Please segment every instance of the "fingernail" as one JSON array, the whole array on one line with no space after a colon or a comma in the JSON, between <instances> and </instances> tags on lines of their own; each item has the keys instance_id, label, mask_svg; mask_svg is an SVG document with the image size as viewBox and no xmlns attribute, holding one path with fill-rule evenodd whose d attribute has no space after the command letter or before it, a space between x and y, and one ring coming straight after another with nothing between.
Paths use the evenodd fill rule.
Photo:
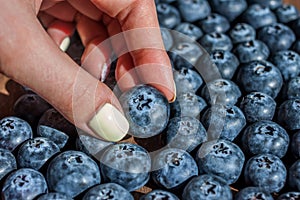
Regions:
<instances>
[{"instance_id":1,"label":"fingernail","mask_svg":"<svg viewBox=\"0 0 300 200\"><path fill-rule=\"evenodd\" d=\"M71 42L70 38L69 37L65 37L61 43L59 47L64 53L68 48Z\"/></svg>"},{"instance_id":2,"label":"fingernail","mask_svg":"<svg viewBox=\"0 0 300 200\"><path fill-rule=\"evenodd\" d=\"M176 99L177 95L176 92L177 94L175 81L173 81L174 85L174 94L173 98L169 101L169 103L173 103Z\"/></svg>"},{"instance_id":3,"label":"fingernail","mask_svg":"<svg viewBox=\"0 0 300 200\"><path fill-rule=\"evenodd\" d=\"M129 129L129 124L127 120L119 110L112 105L108 103L107 103L102 107L100 108L94 117L90 120L88 124L91 129L97 134L101 137L106 140L115 142L121 140L127 133Z\"/></svg>"}]
</instances>

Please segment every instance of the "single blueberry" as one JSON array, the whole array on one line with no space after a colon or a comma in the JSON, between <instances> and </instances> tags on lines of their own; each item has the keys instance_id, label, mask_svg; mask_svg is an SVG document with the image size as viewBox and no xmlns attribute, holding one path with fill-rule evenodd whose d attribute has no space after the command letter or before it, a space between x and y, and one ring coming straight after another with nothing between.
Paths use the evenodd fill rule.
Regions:
<instances>
[{"instance_id":1,"label":"single blueberry","mask_svg":"<svg viewBox=\"0 0 300 200\"><path fill-rule=\"evenodd\" d=\"M300 189L300 159L297 160L297 161L293 163L291 167L290 166L288 173L289 171L288 182L289 186L291 186L293 188L297 189L298 192Z\"/></svg>"},{"instance_id":2,"label":"single blueberry","mask_svg":"<svg viewBox=\"0 0 300 200\"><path fill-rule=\"evenodd\" d=\"M299 159L300 157L300 131L298 131L292 135L291 142L291 150L292 154L296 157L295 158Z\"/></svg>"},{"instance_id":3,"label":"single blueberry","mask_svg":"<svg viewBox=\"0 0 300 200\"><path fill-rule=\"evenodd\" d=\"M231 79L234 75L239 65L239 61L237 57L232 53L229 51L219 50L215 50L210 53L210 57L214 64L216 64L217 67L223 79Z\"/></svg>"},{"instance_id":4,"label":"single blueberry","mask_svg":"<svg viewBox=\"0 0 300 200\"><path fill-rule=\"evenodd\" d=\"M138 145L129 143L122 143L109 146L105 151L102 156L100 162L101 171L106 182L111 182L116 183L122 186L128 190L133 191L138 189L144 186L148 181L150 176L151 164L151 160L150 156L146 150L142 147Z\"/></svg>"},{"instance_id":5,"label":"single blueberry","mask_svg":"<svg viewBox=\"0 0 300 200\"><path fill-rule=\"evenodd\" d=\"M271 63L267 61L251 61L253 62L246 63L240 66L237 75L237 82L243 90L247 93L254 92L262 92L272 97L273 98L277 97L277 96L281 89L283 84L283 81L281 73L278 68L277 68Z\"/></svg>"},{"instance_id":6,"label":"single blueberry","mask_svg":"<svg viewBox=\"0 0 300 200\"><path fill-rule=\"evenodd\" d=\"M115 183L105 183L103 184L97 185L89 189L87 193L83 196L82 200L120 200L118 199L127 200L134 200L134 199L131 193L123 187L122 186Z\"/></svg>"},{"instance_id":7,"label":"single blueberry","mask_svg":"<svg viewBox=\"0 0 300 200\"><path fill-rule=\"evenodd\" d=\"M294 32L297 37L298 41L299 40L300 34L300 16L298 16L298 18L294 20L289 23L289 26Z\"/></svg>"},{"instance_id":8,"label":"single blueberry","mask_svg":"<svg viewBox=\"0 0 300 200\"><path fill-rule=\"evenodd\" d=\"M202 86L203 82L202 78L200 75L200 74L193 70L188 68L182 67L181 69L177 70L173 70L173 75L176 87L176 93L178 94L183 93L188 91L195 92Z\"/></svg>"},{"instance_id":9,"label":"single blueberry","mask_svg":"<svg viewBox=\"0 0 300 200\"><path fill-rule=\"evenodd\" d=\"M262 120L272 120L275 113L276 107L276 103L274 99L270 96L264 93L260 92L252 92L243 97L240 103L240 107L244 114L247 120L247 122L251 122L250 123Z\"/></svg>"},{"instance_id":10,"label":"single blueberry","mask_svg":"<svg viewBox=\"0 0 300 200\"><path fill-rule=\"evenodd\" d=\"M278 110L278 115L277 119L279 123L280 124L284 127L289 130L295 130L300 129L300 99L294 99L290 100L287 100L283 102L280 106Z\"/></svg>"},{"instance_id":11,"label":"single blueberry","mask_svg":"<svg viewBox=\"0 0 300 200\"><path fill-rule=\"evenodd\" d=\"M176 99L171 105L170 103L171 112L174 118L175 117L189 116L192 117L199 117L200 113L207 107L207 104L203 98L199 96L192 92L187 92L178 94Z\"/></svg>"},{"instance_id":12,"label":"single blueberry","mask_svg":"<svg viewBox=\"0 0 300 200\"><path fill-rule=\"evenodd\" d=\"M36 94L24 94L18 98L14 104L14 105L13 109L16 116L23 119L32 125L36 125L42 114L50 108L50 106L46 101Z\"/></svg>"},{"instance_id":13,"label":"single blueberry","mask_svg":"<svg viewBox=\"0 0 300 200\"><path fill-rule=\"evenodd\" d=\"M151 176L155 183L164 188L169 189L175 189L181 186L192 177L198 175L198 168L196 162L192 156L187 152L181 149L173 148L165 148L157 153L154 157L153 160Z\"/></svg>"},{"instance_id":14,"label":"single blueberry","mask_svg":"<svg viewBox=\"0 0 300 200\"><path fill-rule=\"evenodd\" d=\"M254 199L267 200L273 200L273 198L271 194L266 191L265 192L262 188L256 187L246 187L242 189L235 195L235 200L250 200Z\"/></svg>"},{"instance_id":15,"label":"single blueberry","mask_svg":"<svg viewBox=\"0 0 300 200\"><path fill-rule=\"evenodd\" d=\"M284 186L286 181L287 171L284 164L283 163L277 156L270 154L260 154L250 158L245 165L244 176L246 184L261 188L271 193L275 192L279 192Z\"/></svg>"},{"instance_id":16,"label":"single blueberry","mask_svg":"<svg viewBox=\"0 0 300 200\"><path fill-rule=\"evenodd\" d=\"M260 0L249 0L247 1L251 4L261 4L263 6L268 7L273 10L277 8L283 4L283 0L262 0L264 1Z\"/></svg>"},{"instance_id":17,"label":"single blueberry","mask_svg":"<svg viewBox=\"0 0 300 200\"><path fill-rule=\"evenodd\" d=\"M169 120L169 122L166 133L166 143L167 143L169 147L182 149L188 151L186 152L190 152L193 150L198 146L207 140L207 137L206 130L198 119L193 117L184 116L182 117L175 117Z\"/></svg>"},{"instance_id":18,"label":"single blueberry","mask_svg":"<svg viewBox=\"0 0 300 200\"><path fill-rule=\"evenodd\" d=\"M163 40L164 46L167 51L170 50L174 43L173 37L170 31L168 30L170 29L164 28L160 28L161 34Z\"/></svg>"},{"instance_id":19,"label":"single blueberry","mask_svg":"<svg viewBox=\"0 0 300 200\"><path fill-rule=\"evenodd\" d=\"M187 37L188 37L193 40L196 40L203 36L203 33L201 29L195 25L187 22L184 22L180 23L180 24L176 26L174 30L175 30L183 34ZM178 39L177 40L176 42L179 42ZM176 37L176 38L180 38L181 37Z\"/></svg>"},{"instance_id":20,"label":"single blueberry","mask_svg":"<svg viewBox=\"0 0 300 200\"><path fill-rule=\"evenodd\" d=\"M271 11L269 7L264 6L260 4L251 4L243 14L242 17L242 21L251 25L254 29L258 29L262 27L270 25L276 23L277 21L276 15Z\"/></svg>"},{"instance_id":21,"label":"single blueberry","mask_svg":"<svg viewBox=\"0 0 300 200\"><path fill-rule=\"evenodd\" d=\"M236 103L241 96L241 92L238 86L232 81L224 79L216 79L206 84L201 91L201 95L210 105L219 104L228 105L232 105L236 104Z\"/></svg>"},{"instance_id":22,"label":"single blueberry","mask_svg":"<svg viewBox=\"0 0 300 200\"><path fill-rule=\"evenodd\" d=\"M277 17L279 22L282 23L288 23L292 21L297 19L299 16L299 12L296 6L289 4L282 4L282 5L277 8L276 7L275 13Z\"/></svg>"},{"instance_id":23,"label":"single blueberry","mask_svg":"<svg viewBox=\"0 0 300 200\"><path fill-rule=\"evenodd\" d=\"M195 177L185 186L182 196L182 200L203 200L218 200L222 199L231 200L232 198L232 193L228 184L221 178L217 176L210 174L206 174Z\"/></svg>"},{"instance_id":24,"label":"single blueberry","mask_svg":"<svg viewBox=\"0 0 300 200\"><path fill-rule=\"evenodd\" d=\"M277 51L271 58L271 62L281 71L282 76L285 81L289 81L292 78L297 77L300 73L300 55L294 51L288 50Z\"/></svg>"},{"instance_id":25,"label":"single blueberry","mask_svg":"<svg viewBox=\"0 0 300 200\"><path fill-rule=\"evenodd\" d=\"M24 142L21 146L18 151L17 160L18 166L22 168L31 168L37 170L39 170L49 159L60 151L59 147L52 141L50 139L41 137L35 137L37 138L30 139Z\"/></svg>"},{"instance_id":26,"label":"single blueberry","mask_svg":"<svg viewBox=\"0 0 300 200\"><path fill-rule=\"evenodd\" d=\"M223 15L230 21L234 21L239 15L243 13L244 9L245 11L247 7L247 1L245 0L225 0L227 1L221 0L211 0L210 2L214 11L219 13Z\"/></svg>"},{"instance_id":27,"label":"single blueberry","mask_svg":"<svg viewBox=\"0 0 300 200\"><path fill-rule=\"evenodd\" d=\"M206 34L197 41L206 49L206 51L210 52L218 49L230 51L233 47L233 45L229 36L223 33L214 32Z\"/></svg>"},{"instance_id":28,"label":"single blueberry","mask_svg":"<svg viewBox=\"0 0 300 200\"><path fill-rule=\"evenodd\" d=\"M12 151L22 143L28 139L32 138L33 137L33 133L30 125L25 121L17 117L11 116L4 118L0 120L0 148L7 149L7 150Z\"/></svg>"},{"instance_id":29,"label":"single blueberry","mask_svg":"<svg viewBox=\"0 0 300 200\"><path fill-rule=\"evenodd\" d=\"M230 24L228 20L223 16L219 14L215 13L211 13L211 14L206 17L206 18L202 20L198 23L201 29L206 33L218 32L219 33L224 33L230 29Z\"/></svg>"},{"instance_id":30,"label":"single blueberry","mask_svg":"<svg viewBox=\"0 0 300 200\"><path fill-rule=\"evenodd\" d=\"M273 23L273 24L266 26L262 27L257 33L257 39L261 40L262 41L268 46L271 53L273 54L278 51L282 50L286 50L290 48L295 41L296 39L294 32L287 26L283 24L279 23Z\"/></svg>"},{"instance_id":31,"label":"single blueberry","mask_svg":"<svg viewBox=\"0 0 300 200\"><path fill-rule=\"evenodd\" d=\"M17 169L17 165L15 157L9 150L4 149L0 148L0 181L8 174L16 169Z\"/></svg>"},{"instance_id":32,"label":"single blueberry","mask_svg":"<svg viewBox=\"0 0 300 200\"><path fill-rule=\"evenodd\" d=\"M244 155L240 148L235 144L229 141L220 139L221 140L213 140L203 143L197 152L196 159L198 166L200 174L208 173L209 174L213 174L219 176L225 180L227 184L231 184L236 182L240 175L242 171L245 159Z\"/></svg>"},{"instance_id":33,"label":"single blueberry","mask_svg":"<svg viewBox=\"0 0 300 200\"><path fill-rule=\"evenodd\" d=\"M242 42L246 42L252 40L254 40L256 36L256 32L254 28L250 25L246 23L242 23L240 22L233 26L229 32L229 35L231 39L233 44L237 44Z\"/></svg>"},{"instance_id":34,"label":"single blueberry","mask_svg":"<svg viewBox=\"0 0 300 200\"><path fill-rule=\"evenodd\" d=\"M139 200L179 200L179 198L175 195L172 193L171 192L158 189L156 189L142 196Z\"/></svg>"},{"instance_id":35,"label":"single blueberry","mask_svg":"<svg viewBox=\"0 0 300 200\"><path fill-rule=\"evenodd\" d=\"M300 54L300 39L297 39L293 46L292 45L292 50L293 50L299 54ZM300 37L299 35L298 37Z\"/></svg>"},{"instance_id":36,"label":"single blueberry","mask_svg":"<svg viewBox=\"0 0 300 200\"><path fill-rule=\"evenodd\" d=\"M300 199L300 192L287 192L282 194L275 200L296 200Z\"/></svg>"},{"instance_id":37,"label":"single blueberry","mask_svg":"<svg viewBox=\"0 0 300 200\"><path fill-rule=\"evenodd\" d=\"M210 14L211 10L210 6L207 0L177 0L178 6L178 8L184 21L188 22L192 22L203 19L204 18L208 15Z\"/></svg>"},{"instance_id":38,"label":"single blueberry","mask_svg":"<svg viewBox=\"0 0 300 200\"><path fill-rule=\"evenodd\" d=\"M216 104L207 109L203 115L201 119L201 121L206 129L207 129L207 134L209 139L219 139L217 138L225 139L231 141L233 141L238 135L246 124L246 120L244 115L242 111L236 106L228 106L217 104Z\"/></svg>"},{"instance_id":39,"label":"single blueberry","mask_svg":"<svg viewBox=\"0 0 300 200\"><path fill-rule=\"evenodd\" d=\"M48 127L49 126L39 125L37 129L37 134L38 136L47 138L51 140L61 149L66 145L69 139L69 136L65 133L54 128Z\"/></svg>"},{"instance_id":40,"label":"single blueberry","mask_svg":"<svg viewBox=\"0 0 300 200\"><path fill-rule=\"evenodd\" d=\"M171 29L178 25L181 21L181 17L179 12L177 8L169 4L165 3L158 3L156 6L157 16L161 27Z\"/></svg>"},{"instance_id":41,"label":"single blueberry","mask_svg":"<svg viewBox=\"0 0 300 200\"><path fill-rule=\"evenodd\" d=\"M242 146L244 151L251 155L260 154L272 154L277 156L281 158L285 155L288 149L290 139L288 134L287 134L286 130L276 123L272 121L263 120L265 121L259 121L249 125L244 129L242 136Z\"/></svg>"},{"instance_id":42,"label":"single blueberry","mask_svg":"<svg viewBox=\"0 0 300 200\"><path fill-rule=\"evenodd\" d=\"M48 190L47 184L45 179L43 175L39 172L35 170L28 168L21 168L16 171L12 172L7 178L4 183L2 190L2 199L5 200L15 200L20 199L29 200L33 199L39 195L47 192Z\"/></svg>"},{"instance_id":43,"label":"single blueberry","mask_svg":"<svg viewBox=\"0 0 300 200\"><path fill-rule=\"evenodd\" d=\"M96 162L86 155L85 153L77 151L70 150L59 154L49 163L47 171L47 176L46 176L50 191L52 191L64 193L69 196L73 198L87 189L95 185L100 183L101 180L99 167Z\"/></svg>"},{"instance_id":44,"label":"single blueberry","mask_svg":"<svg viewBox=\"0 0 300 200\"><path fill-rule=\"evenodd\" d=\"M124 110L126 118L128 119L130 126L129 134L130 134L136 137L145 138L153 136L161 133L167 125L169 119L170 111L168 100L156 89L148 85L139 85L135 87L122 94L120 98L120 102Z\"/></svg>"},{"instance_id":45,"label":"single blueberry","mask_svg":"<svg viewBox=\"0 0 300 200\"><path fill-rule=\"evenodd\" d=\"M35 200L73 200L72 198L63 193L51 192L52 193L47 193L40 196Z\"/></svg>"},{"instance_id":46,"label":"single blueberry","mask_svg":"<svg viewBox=\"0 0 300 200\"><path fill-rule=\"evenodd\" d=\"M233 51L236 55L241 63L246 63L257 60L265 60L269 57L270 53L268 46L263 42L258 40L249 40L249 41L238 44L236 48Z\"/></svg>"}]
</instances>

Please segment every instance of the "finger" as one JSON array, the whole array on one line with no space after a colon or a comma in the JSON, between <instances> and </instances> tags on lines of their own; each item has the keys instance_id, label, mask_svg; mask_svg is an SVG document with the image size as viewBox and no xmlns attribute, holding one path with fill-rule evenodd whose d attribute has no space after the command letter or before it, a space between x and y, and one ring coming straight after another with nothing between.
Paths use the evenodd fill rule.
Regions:
<instances>
[{"instance_id":1,"label":"finger","mask_svg":"<svg viewBox=\"0 0 300 200\"><path fill-rule=\"evenodd\" d=\"M93 4L89 1L75 0L68 0L69 4L71 5L77 10L81 13L93 20L98 21L101 19L102 12Z\"/></svg>"},{"instance_id":2,"label":"finger","mask_svg":"<svg viewBox=\"0 0 300 200\"><path fill-rule=\"evenodd\" d=\"M62 1L66 1L64 0L44 0L41 5L40 10L45 10L51 7L52 7L57 3Z\"/></svg>"},{"instance_id":3,"label":"finger","mask_svg":"<svg viewBox=\"0 0 300 200\"><path fill-rule=\"evenodd\" d=\"M75 24L70 22L66 22L59 20L55 20L50 24L49 25L47 31L49 35L60 48L62 51L66 51L68 48L70 44L71 40L70 38L73 34L75 30Z\"/></svg>"},{"instance_id":4,"label":"finger","mask_svg":"<svg viewBox=\"0 0 300 200\"><path fill-rule=\"evenodd\" d=\"M21 34L14 34L14 41L13 43L8 40L1 42L0 49L1 63L0 70L18 82L31 88L49 102L69 120L81 129L95 136L114 141L120 140L124 136L128 129L128 123L122 114L120 105L111 90L88 73L77 66L67 55L60 51L33 16L29 17L27 13L20 11L21 16L23 16L22 21L16 22L19 26L13 26L5 30L4 34L7 35L12 32ZM19 48L18 44L22 44L24 48ZM26 29L26 34L21 33ZM27 23L20 23L24 20ZM0 24L4 23L0 19Z\"/></svg>"},{"instance_id":5,"label":"finger","mask_svg":"<svg viewBox=\"0 0 300 200\"><path fill-rule=\"evenodd\" d=\"M38 16L37 14L39 20L45 29L46 28L56 19L54 17L46 13L42 12L40 12L39 14L38 12Z\"/></svg>"},{"instance_id":6,"label":"finger","mask_svg":"<svg viewBox=\"0 0 300 200\"><path fill-rule=\"evenodd\" d=\"M137 67L136 71L140 79L145 83L151 84L163 93L167 97L169 101L175 101L175 85L173 79L173 75L170 61L165 51L159 28L154 1L144 0L129 0L125 1L116 9L114 4L108 0L91 0L98 8L112 16L116 16L117 17L124 32L124 36L129 50L132 56L134 65Z\"/></svg>"},{"instance_id":7,"label":"finger","mask_svg":"<svg viewBox=\"0 0 300 200\"><path fill-rule=\"evenodd\" d=\"M111 46L109 41L105 41L108 36L104 25L98 22L94 21L87 17L81 16L77 22L77 29L81 39L86 48L85 49L82 56L82 67L91 74L95 77L101 81L104 81L107 76L109 72L111 62L110 59L112 52Z\"/></svg>"},{"instance_id":8,"label":"finger","mask_svg":"<svg viewBox=\"0 0 300 200\"><path fill-rule=\"evenodd\" d=\"M72 7L67 1L62 1L57 3L51 7L43 11L45 12L50 15L51 15L56 18L61 20L70 22L74 20L75 16L76 16L77 10Z\"/></svg>"}]
</instances>

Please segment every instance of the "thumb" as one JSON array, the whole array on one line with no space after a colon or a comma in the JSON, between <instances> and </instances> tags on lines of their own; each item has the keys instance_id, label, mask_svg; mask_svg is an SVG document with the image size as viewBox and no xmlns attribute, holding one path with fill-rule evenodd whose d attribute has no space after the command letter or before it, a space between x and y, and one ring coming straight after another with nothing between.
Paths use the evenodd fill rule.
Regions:
<instances>
[{"instance_id":1,"label":"thumb","mask_svg":"<svg viewBox=\"0 0 300 200\"><path fill-rule=\"evenodd\" d=\"M104 84L100 82L73 62L69 57L58 48L48 35L34 16L32 18L24 13L21 19L27 23L21 22L16 26L5 29L2 33L7 39L0 43L0 70L5 74L21 84L29 87L55 107L67 119L79 128L96 137L111 141L117 141L123 138L126 134L129 128L128 122L123 115L121 106L111 90Z\"/></svg>"}]
</instances>

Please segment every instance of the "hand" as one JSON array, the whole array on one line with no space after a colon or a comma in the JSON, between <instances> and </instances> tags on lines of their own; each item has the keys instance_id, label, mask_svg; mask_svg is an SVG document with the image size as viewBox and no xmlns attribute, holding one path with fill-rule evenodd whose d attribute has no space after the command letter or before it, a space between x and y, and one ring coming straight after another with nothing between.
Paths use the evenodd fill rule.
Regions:
<instances>
[{"instance_id":1,"label":"hand","mask_svg":"<svg viewBox=\"0 0 300 200\"><path fill-rule=\"evenodd\" d=\"M123 91L141 83L151 84L159 90L171 101L175 99L175 90L171 66L166 53L163 49L163 43L159 33L154 1L148 0L126 0L122 1L100 0L83 1L79 0L22 0L0 0L1 5L0 24L1 28L0 35L0 71L20 83L32 89L50 103L67 118L70 122L74 123L77 127L94 136L115 141L120 140L128 132L128 123L122 113L122 109L117 99L108 87L100 81L105 77L104 72L105 63L113 50L119 57L115 75L119 86ZM82 61L84 70L80 67L58 48L75 26L85 47ZM105 39L117 35L117 40L111 40L109 44ZM88 123L99 119L97 127ZM48 29L46 33L40 22ZM130 31L137 28L137 31Z\"/></svg>"}]
</instances>

